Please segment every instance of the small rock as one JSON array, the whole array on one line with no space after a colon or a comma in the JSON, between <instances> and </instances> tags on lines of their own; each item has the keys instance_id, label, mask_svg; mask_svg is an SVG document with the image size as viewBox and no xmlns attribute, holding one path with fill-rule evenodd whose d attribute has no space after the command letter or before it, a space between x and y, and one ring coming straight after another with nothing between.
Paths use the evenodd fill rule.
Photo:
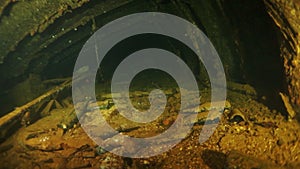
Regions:
<instances>
[{"instance_id":1,"label":"small rock","mask_svg":"<svg viewBox=\"0 0 300 169\"><path fill-rule=\"evenodd\" d=\"M105 149L99 146L97 146L96 149L96 153L99 155L101 155L107 152Z\"/></svg>"}]
</instances>

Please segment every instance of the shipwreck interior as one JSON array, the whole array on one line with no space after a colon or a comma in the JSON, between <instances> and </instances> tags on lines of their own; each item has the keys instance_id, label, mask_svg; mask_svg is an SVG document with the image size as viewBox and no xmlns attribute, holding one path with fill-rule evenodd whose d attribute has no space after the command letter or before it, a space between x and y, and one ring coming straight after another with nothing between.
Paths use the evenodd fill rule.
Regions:
<instances>
[{"instance_id":1,"label":"shipwreck interior","mask_svg":"<svg viewBox=\"0 0 300 169\"><path fill-rule=\"evenodd\" d=\"M93 0L62 0L44 1L36 0L26 1L0 0L0 157L0 168L208 168L212 169L231 168L288 168L300 168L300 39L300 2L296 0L287 1L255 0ZM147 110L150 106L148 98L149 92L155 89L162 89L167 97L166 109L157 119L148 124L142 124L130 121L119 114L110 94L111 81L115 70L128 55L146 48L160 48L176 54L191 70L197 81L201 98L201 104L194 111L198 112L198 117L189 134L170 150L149 158L134 158L118 156L97 145L85 132L81 127L73 107L78 108L88 116L96 107L102 111L105 118L114 129L128 136L140 138L151 137L167 130L176 120L180 106L180 92L175 80L165 72L155 69L151 69L138 73L129 86L131 102L138 110ZM132 36L116 44L103 59L98 70L96 80L96 92L97 102L72 104L72 79L75 62L84 44L96 31L108 23L124 16L142 12L159 12L171 14L185 19L195 25L209 38L219 55L225 72L227 84L227 97L225 107L221 109L210 106L210 81L203 64L191 49L173 38L152 33ZM199 144L198 139L209 111L221 111L216 130L206 142ZM153 151L159 150L167 141L159 140L161 144L152 147ZM115 136L99 135L105 142ZM133 146L132 153L146 151ZM215 119L209 119L208 125L214 125ZM97 128L94 133L101 133ZM80 79L86 83L91 81Z\"/></svg>"}]
</instances>

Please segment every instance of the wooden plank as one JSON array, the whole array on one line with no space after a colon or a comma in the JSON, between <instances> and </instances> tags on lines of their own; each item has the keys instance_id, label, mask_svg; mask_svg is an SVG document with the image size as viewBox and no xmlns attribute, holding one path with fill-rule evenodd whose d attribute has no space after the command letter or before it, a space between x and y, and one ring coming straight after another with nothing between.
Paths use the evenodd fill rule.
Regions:
<instances>
[{"instance_id":1,"label":"wooden plank","mask_svg":"<svg viewBox=\"0 0 300 169\"><path fill-rule=\"evenodd\" d=\"M26 112L32 112L31 116L35 116L36 119L40 116L38 111L35 111L37 107L38 107L42 104L44 104L49 101L61 94L61 93L67 91L65 90L71 89L71 85L72 83L71 78L64 83L54 88L35 99L20 107L18 107L13 111L0 118L0 140L2 140L9 136L12 132L13 131L17 130L20 126L22 119Z\"/></svg>"}]
</instances>

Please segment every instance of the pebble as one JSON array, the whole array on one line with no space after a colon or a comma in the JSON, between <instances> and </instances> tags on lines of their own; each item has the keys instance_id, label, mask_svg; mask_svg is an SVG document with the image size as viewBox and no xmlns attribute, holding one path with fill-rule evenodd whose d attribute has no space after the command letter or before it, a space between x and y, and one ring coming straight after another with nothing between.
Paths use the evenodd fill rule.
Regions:
<instances>
[{"instance_id":1,"label":"pebble","mask_svg":"<svg viewBox=\"0 0 300 169\"><path fill-rule=\"evenodd\" d=\"M95 149L97 154L100 155L101 155L107 152L106 150L99 146L97 146L96 149Z\"/></svg>"}]
</instances>

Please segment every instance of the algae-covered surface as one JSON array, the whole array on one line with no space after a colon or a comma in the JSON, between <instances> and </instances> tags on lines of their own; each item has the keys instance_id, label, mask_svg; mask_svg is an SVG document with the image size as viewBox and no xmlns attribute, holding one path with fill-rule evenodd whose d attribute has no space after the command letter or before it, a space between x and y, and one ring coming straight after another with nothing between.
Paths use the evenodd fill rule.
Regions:
<instances>
[{"instance_id":1,"label":"algae-covered surface","mask_svg":"<svg viewBox=\"0 0 300 169\"><path fill-rule=\"evenodd\" d=\"M1 38L0 59L0 64L8 53L8 52L13 51L18 44L25 36L29 35L33 35L37 32L41 32L51 24L59 17L63 14L70 11L68 9L74 9L89 1L80 1L62 0L48 1L44 0L40 1L32 1L26 1L10 2L6 2L6 4L11 3L11 7L8 12L8 13L1 17L0 34Z\"/></svg>"}]
</instances>

